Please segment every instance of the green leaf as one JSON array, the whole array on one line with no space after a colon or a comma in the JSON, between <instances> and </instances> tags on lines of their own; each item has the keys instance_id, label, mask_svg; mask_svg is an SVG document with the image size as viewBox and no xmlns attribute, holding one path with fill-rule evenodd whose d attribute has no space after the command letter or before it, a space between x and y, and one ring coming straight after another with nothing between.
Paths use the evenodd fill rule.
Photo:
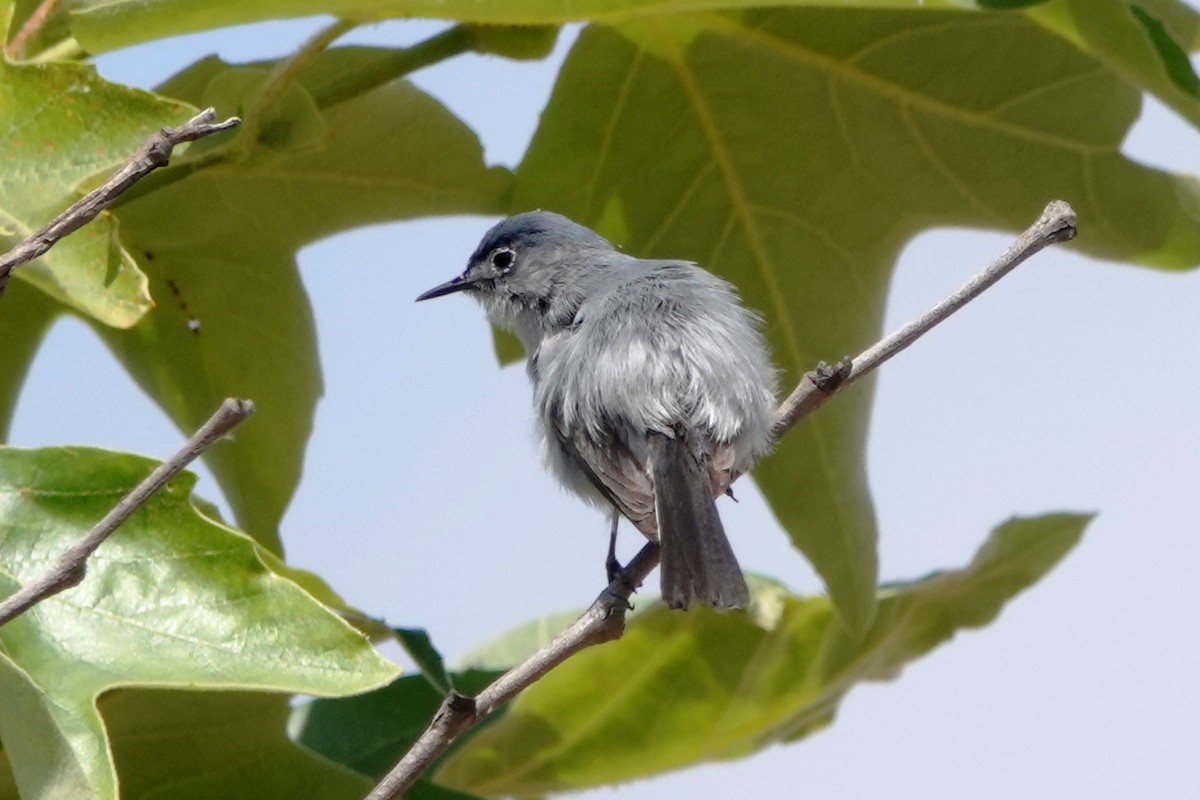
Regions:
<instances>
[{"instance_id":1,"label":"green leaf","mask_svg":"<svg viewBox=\"0 0 1200 800\"><path fill-rule=\"evenodd\" d=\"M798 598L777 587L757 587L749 612L719 614L704 607L681 613L657 605L631 620L622 639L583 651L542 679L513 702L505 716L468 741L445 761L434 777L444 784L487 796L535 796L633 779L704 761L738 758L777 742L794 740L830 723L842 698L857 682L891 680L908 663L965 629L992 622L1005 603L1048 573L1079 540L1089 517L1062 514L1007 522L996 530L968 567L882 589L876 619L864 639L851 638L837 622L826 597Z\"/></svg>"},{"instance_id":2,"label":"green leaf","mask_svg":"<svg viewBox=\"0 0 1200 800\"><path fill-rule=\"evenodd\" d=\"M447 694L454 686L451 678L447 671L441 654L434 646L426 630L420 629L394 629L393 632L406 652L414 661L432 687L443 695Z\"/></svg>"},{"instance_id":3,"label":"green leaf","mask_svg":"<svg viewBox=\"0 0 1200 800\"><path fill-rule=\"evenodd\" d=\"M325 759L287 737L287 721L291 711L287 695L246 692L204 692L151 689L123 689L105 694L98 704L112 743L122 800L165 798L173 800L241 800L293 800L359 800L370 790L371 781Z\"/></svg>"},{"instance_id":4,"label":"green leaf","mask_svg":"<svg viewBox=\"0 0 1200 800\"><path fill-rule=\"evenodd\" d=\"M491 670L503 671L529 657L579 617L578 610L545 615L528 621L473 649L462 656L456 664L461 669Z\"/></svg>"},{"instance_id":5,"label":"green leaf","mask_svg":"<svg viewBox=\"0 0 1200 800\"><path fill-rule=\"evenodd\" d=\"M7 755L3 750L0 750L0 800L20 800L16 784Z\"/></svg>"},{"instance_id":6,"label":"green leaf","mask_svg":"<svg viewBox=\"0 0 1200 800\"><path fill-rule=\"evenodd\" d=\"M497 55L514 60L539 60L548 56L552 51L557 40L559 27L550 25L470 25L469 31L478 51Z\"/></svg>"},{"instance_id":7,"label":"green leaf","mask_svg":"<svg viewBox=\"0 0 1200 800\"><path fill-rule=\"evenodd\" d=\"M429 724L445 697L424 676L404 676L377 690L354 697L314 701L298 706L293 714L292 728L298 741L329 759L375 779L382 778L407 751ZM454 684L462 693L475 694L501 673L487 670L467 670L451 675Z\"/></svg>"},{"instance_id":8,"label":"green leaf","mask_svg":"<svg viewBox=\"0 0 1200 800\"><path fill-rule=\"evenodd\" d=\"M1174 30L1182 32L1190 27L1193 36L1200 19L1195 10L1177 4L1130 2L1124 0L1058 0L1029 9L1029 16L1083 49L1094 54L1099 60L1131 83L1155 94L1164 102L1194 124L1200 124L1200 99L1195 72L1185 55L1183 45L1172 38ZM1044 79L1053 80L1054 73L1048 73Z\"/></svg>"},{"instance_id":9,"label":"green leaf","mask_svg":"<svg viewBox=\"0 0 1200 800\"><path fill-rule=\"evenodd\" d=\"M892 266L905 243L930 224L1022 230L1053 197L1071 201L1083 224L1077 246L1100 257L1178 268L1200 261L1200 192L1196 180L1143 167L1120 155L1120 144L1139 111L1140 95L1119 76L1019 14L841 11L812 9L672 16L584 30L568 58L518 176L513 209L552 208L598 229L636 256L690 258L734 281L749 306L761 311L786 390L819 361L853 355L877 339ZM788 434L754 474L775 514L823 578L849 629L862 631L871 619L875 578L875 527L863 462L871 390L859 386Z\"/></svg>"},{"instance_id":10,"label":"green leaf","mask_svg":"<svg viewBox=\"0 0 1200 800\"><path fill-rule=\"evenodd\" d=\"M22 241L80 197L79 185L98 173L110 171L127 159L149 132L185 121L193 112L187 105L102 81L91 66L75 64L12 65L0 57L0 150L5 153L4 178L0 183L0 251ZM152 304L144 276L118 241L116 222L110 214L105 214L65 239L39 259L18 268L14 273L57 300L106 325L126 328L136 323Z\"/></svg>"},{"instance_id":11,"label":"green leaf","mask_svg":"<svg viewBox=\"0 0 1200 800\"><path fill-rule=\"evenodd\" d=\"M266 109L265 137L248 149L237 139L226 139L194 158L212 165L202 168L187 160L169 169L159 183L118 209L124 235L149 277L158 305L131 331L98 331L141 386L184 431L196 428L225 396L254 399L259 413L238 431L234 442L207 457L242 527L271 548L278 548L277 526L298 481L315 408L322 386L312 312L295 264L295 252L306 243L347 228L385 220L496 209L509 188L511 174L484 166L478 137L444 107L406 82L396 82L319 112L301 83L293 85L281 105ZM221 115L238 113L268 74L260 67L233 68L209 58L168 82L162 89L218 108ZM302 79L318 82L382 56L382 52L357 49L321 55Z\"/></svg>"},{"instance_id":12,"label":"green leaf","mask_svg":"<svg viewBox=\"0 0 1200 800\"><path fill-rule=\"evenodd\" d=\"M25 282L11 281L0 300L0 360L0 442L6 440L22 384L44 335L52 323L63 310L61 305Z\"/></svg>"},{"instance_id":13,"label":"green leaf","mask_svg":"<svg viewBox=\"0 0 1200 800\"><path fill-rule=\"evenodd\" d=\"M567 4L553 0L523 0L483 3L473 0L395 0L370 3L368 9L361 0L271 0L254 3L234 3L203 0L88 0L73 18L73 34L91 50L100 51L172 35L235 24L324 13L342 17L436 18L495 25L559 24L576 21L618 22L680 12L755 8L768 5L759 0L584 0ZM1186 116L1194 119L1195 106L1180 95L1163 73L1162 48L1150 37L1130 37L1130 13L1138 10L1162 22L1167 34L1187 50L1200 46L1200 14L1180 0L1027 0L866 0L778 0L769 6L842 8L852 15L860 9L908 10L918 13L941 10L1026 13L1049 29L1066 36L1156 93Z\"/></svg>"},{"instance_id":14,"label":"green leaf","mask_svg":"<svg viewBox=\"0 0 1200 800\"><path fill-rule=\"evenodd\" d=\"M135 685L190 688L232 688L333 695L363 691L394 677L397 668L377 655L367 640L292 582L269 570L253 540L202 515L189 499L194 477L184 473L153 497L90 558L86 579L78 586L45 601L0 629L0 734L23 796L115 798L116 788L108 742L95 706L96 697L112 687ZM82 448L0 449L0 590L7 594L45 570L61 552L78 539L156 465L146 458Z\"/></svg>"},{"instance_id":15,"label":"green leaf","mask_svg":"<svg viewBox=\"0 0 1200 800\"><path fill-rule=\"evenodd\" d=\"M1193 98L1200 97L1200 82L1185 50L1173 38L1162 21L1152 15L1137 4L1131 6L1131 10L1138 21L1145 29L1171 81Z\"/></svg>"},{"instance_id":16,"label":"green leaf","mask_svg":"<svg viewBox=\"0 0 1200 800\"><path fill-rule=\"evenodd\" d=\"M1200 13L1185 0L1138 0L1137 5L1162 23L1172 38L1186 50L1194 51L1200 48Z\"/></svg>"}]
</instances>

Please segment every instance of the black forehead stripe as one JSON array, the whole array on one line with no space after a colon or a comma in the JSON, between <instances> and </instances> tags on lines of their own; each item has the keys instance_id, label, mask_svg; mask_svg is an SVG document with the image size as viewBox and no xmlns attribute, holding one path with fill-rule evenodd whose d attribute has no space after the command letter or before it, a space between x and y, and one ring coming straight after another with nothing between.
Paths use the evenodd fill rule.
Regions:
<instances>
[{"instance_id":1,"label":"black forehead stripe","mask_svg":"<svg viewBox=\"0 0 1200 800\"><path fill-rule=\"evenodd\" d=\"M534 224L525 224L518 227L513 227L507 230L499 230L495 229L487 235L473 255L472 260L480 259L500 247L514 247L520 245L535 245L547 236L547 232L543 226Z\"/></svg>"}]
</instances>

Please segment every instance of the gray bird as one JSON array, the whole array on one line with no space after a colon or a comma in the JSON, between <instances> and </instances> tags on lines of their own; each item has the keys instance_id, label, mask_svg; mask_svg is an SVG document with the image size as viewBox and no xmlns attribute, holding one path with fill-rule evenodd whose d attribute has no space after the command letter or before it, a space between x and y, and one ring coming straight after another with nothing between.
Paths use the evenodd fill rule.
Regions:
<instances>
[{"instance_id":1,"label":"gray bird","mask_svg":"<svg viewBox=\"0 0 1200 800\"><path fill-rule=\"evenodd\" d=\"M620 568L613 551L619 514L661 546L662 598L673 608L687 608L694 600L719 608L743 607L749 600L746 584L717 512L715 499L769 447L775 415L776 377L755 315L741 306L733 286L692 263L675 260L644 260L625 255L596 233L558 214L534 210L507 218L487 232L461 275L420 295L420 301L463 291L479 300L492 324L515 333L524 345L546 462L563 484L587 500L613 512L608 564L610 579Z\"/></svg>"}]
</instances>

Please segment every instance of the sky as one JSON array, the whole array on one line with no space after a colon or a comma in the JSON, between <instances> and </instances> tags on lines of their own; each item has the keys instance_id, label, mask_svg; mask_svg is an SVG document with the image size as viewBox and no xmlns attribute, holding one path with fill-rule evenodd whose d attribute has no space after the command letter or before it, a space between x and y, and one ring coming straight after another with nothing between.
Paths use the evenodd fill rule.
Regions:
<instances>
[{"instance_id":1,"label":"sky","mask_svg":"<svg viewBox=\"0 0 1200 800\"><path fill-rule=\"evenodd\" d=\"M1200 277L1099 262L1056 247L1036 257L884 368L879 375L868 446L868 473L879 521L882 578L905 579L965 564L993 527L1009 517L1062 510L1099 512L1080 546L1047 579L1011 603L992 626L966 633L907 668L897 681L852 689L832 727L797 744L770 748L753 757L588 792L582 797L634 800L743 796L986 798L1200 796L1195 720L1200 716L1200 652L1193 617L1200 604L1200 491ZM497 369L483 313L465 297L413 305L416 294L458 273L492 218L460 217L378 226L332 237L300 252L300 269L314 305L326 385L300 486L282 527L290 562L319 572L353 603L397 625L425 627L450 659L525 619L588 604L601 584L606 525L601 516L566 494L543 471L533 442L528 381L520 368ZM39 353L16 411L13 445L88 444L166 458L184 439L83 325L67 319L56 326ZM522 155L571 38L569 32L546 63L519 63L471 55L417 74L415 80L479 131L490 162L514 165ZM893 278L884 327L894 330L1002 253L1012 236L941 229L921 235L907 246ZM98 66L107 78L146 87L211 51L235 61L282 56L321 22L310 20L189 36L104 56ZM777 576L800 592L820 592L820 586L748 482L721 512L744 568ZM1123 150L1140 161L1195 173L1200 162L1200 135L1158 104L1150 101ZM387 23L356 32L344 41L401 45L436 29L427 23ZM220 493L207 476L197 490L212 499ZM625 535L625 556L639 543Z\"/></svg>"}]
</instances>

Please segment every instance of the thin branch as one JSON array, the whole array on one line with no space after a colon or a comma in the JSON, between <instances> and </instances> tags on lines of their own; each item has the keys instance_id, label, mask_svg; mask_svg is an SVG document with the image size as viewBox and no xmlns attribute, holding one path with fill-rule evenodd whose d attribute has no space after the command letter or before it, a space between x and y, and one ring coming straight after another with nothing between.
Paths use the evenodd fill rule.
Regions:
<instances>
[{"instance_id":1,"label":"thin branch","mask_svg":"<svg viewBox=\"0 0 1200 800\"><path fill-rule=\"evenodd\" d=\"M148 136L126 162L110 178L0 258L0 294L4 292L10 274L13 269L44 254L57 242L93 219L128 188L154 170L167 165L175 146L236 126L241 121L235 117L214 124L215 110L210 108L201 112L181 126L163 129Z\"/></svg>"},{"instance_id":2,"label":"thin branch","mask_svg":"<svg viewBox=\"0 0 1200 800\"><path fill-rule=\"evenodd\" d=\"M28 43L40 30L61 0L42 0L27 19L18 32L5 47L5 55L11 59L19 59L24 57L24 52Z\"/></svg>"},{"instance_id":3,"label":"thin branch","mask_svg":"<svg viewBox=\"0 0 1200 800\"><path fill-rule=\"evenodd\" d=\"M390 800L401 797L449 747L460 734L474 726L561 663L585 648L622 637L630 595L643 581L659 562L659 546L649 542L629 563L624 570L577 620L529 658L499 677L473 698L452 691L445 699L428 727L398 763L368 795L366 800Z\"/></svg>"},{"instance_id":4,"label":"thin branch","mask_svg":"<svg viewBox=\"0 0 1200 800\"><path fill-rule=\"evenodd\" d=\"M0 627L43 600L79 584L85 576L87 558L131 515L175 475L250 415L255 407L251 401L230 398L225 400L214 414L184 445L172 458L156 467L151 474L126 495L80 541L64 552L49 570L0 603Z\"/></svg>"},{"instance_id":5,"label":"thin branch","mask_svg":"<svg viewBox=\"0 0 1200 800\"><path fill-rule=\"evenodd\" d=\"M402 796L452 744L454 740L574 654L590 646L619 638L624 632L625 615L630 596L660 561L659 546L653 542L646 544L581 617L523 663L517 665L472 698L451 692L417 741L365 800L393 800ZM925 314L851 360L845 360L835 369L823 365L808 373L778 411L777 437L784 433L837 392L886 361L979 294L1033 254L1047 246L1076 236L1074 211L1064 202L1056 201L1047 206L1041 217L993 264Z\"/></svg>"},{"instance_id":6,"label":"thin branch","mask_svg":"<svg viewBox=\"0 0 1200 800\"><path fill-rule=\"evenodd\" d=\"M1070 205L1062 201L1054 201L1047 205L1040 217L994 262L928 311L871 347L852 360L845 360L832 368L822 363L802 377L797 386L780 407L774 433L776 439L842 389L873 371L886 361L912 344L930 330L1002 278L1018 265L1047 246L1072 239L1076 234L1076 215Z\"/></svg>"}]
</instances>

